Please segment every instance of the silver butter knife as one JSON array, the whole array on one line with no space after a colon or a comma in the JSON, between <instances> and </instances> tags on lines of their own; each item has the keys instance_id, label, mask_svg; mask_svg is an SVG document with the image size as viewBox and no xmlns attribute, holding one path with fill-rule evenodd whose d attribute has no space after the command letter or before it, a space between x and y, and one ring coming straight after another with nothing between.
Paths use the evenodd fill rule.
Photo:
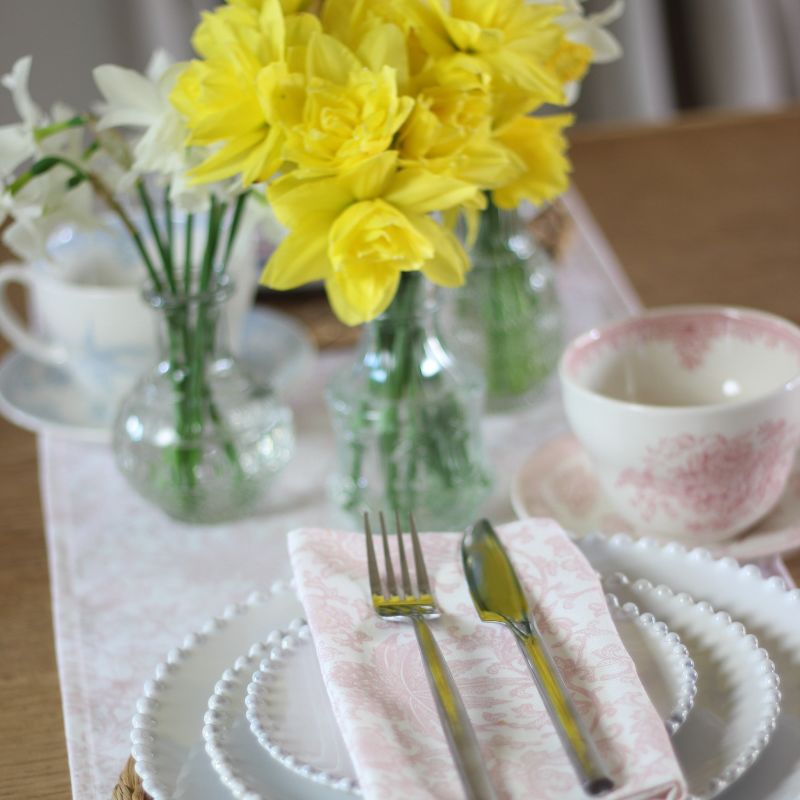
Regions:
<instances>
[{"instance_id":1,"label":"silver butter knife","mask_svg":"<svg viewBox=\"0 0 800 800\"><path fill-rule=\"evenodd\" d=\"M525 659L552 721L585 792L593 797L613 790L614 785L603 762L576 711L560 675L530 613L529 606L508 554L488 521L483 518L465 533L462 542L462 561L471 596L482 621L505 624L513 633Z\"/></svg>"}]
</instances>

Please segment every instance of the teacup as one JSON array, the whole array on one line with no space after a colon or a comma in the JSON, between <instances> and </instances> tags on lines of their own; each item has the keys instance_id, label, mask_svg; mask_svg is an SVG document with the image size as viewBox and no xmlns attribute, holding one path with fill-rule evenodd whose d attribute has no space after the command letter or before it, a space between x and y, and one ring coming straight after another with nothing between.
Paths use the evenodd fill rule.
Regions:
<instances>
[{"instance_id":1,"label":"teacup","mask_svg":"<svg viewBox=\"0 0 800 800\"><path fill-rule=\"evenodd\" d=\"M38 361L66 369L88 395L115 403L130 387L141 373L153 364L157 356L156 320L152 310L142 299L145 272L133 245L119 230L103 228L90 232L80 232L66 226L55 234L48 247L48 258L28 265L11 264L0 267L0 331L17 350ZM235 288L227 309L228 326L234 348L239 343L246 313L251 305L257 281L254 241L242 237L234 252L230 266ZM8 303L6 287L11 283L20 283L28 290L31 325L26 327ZM176 241L182 252L182 226L176 224Z\"/></svg>"},{"instance_id":2,"label":"teacup","mask_svg":"<svg viewBox=\"0 0 800 800\"><path fill-rule=\"evenodd\" d=\"M685 306L658 309L590 331L571 342L558 366L569 424L590 457L604 490L619 512L639 528L656 537L684 539L696 544L725 540L745 530L770 511L783 493L800 439L800 328L782 318L754 310L708 306Z\"/></svg>"}]
</instances>

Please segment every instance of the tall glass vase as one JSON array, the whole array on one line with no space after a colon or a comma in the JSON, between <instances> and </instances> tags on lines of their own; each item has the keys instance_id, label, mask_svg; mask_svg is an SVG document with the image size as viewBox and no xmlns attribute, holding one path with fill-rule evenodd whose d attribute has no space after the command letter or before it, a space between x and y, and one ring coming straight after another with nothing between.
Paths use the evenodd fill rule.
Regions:
<instances>
[{"instance_id":1,"label":"tall glass vase","mask_svg":"<svg viewBox=\"0 0 800 800\"><path fill-rule=\"evenodd\" d=\"M483 398L483 383L477 371L458 363L444 345L439 334L437 306L421 273L405 273L394 301L383 315L366 325L355 362L336 376L326 391L337 440L337 465L331 488L335 503L355 517L365 510L398 511L403 519L412 511L419 526L431 530L456 530L471 522L490 489L489 471L482 444L480 421Z\"/></svg>"},{"instance_id":2,"label":"tall glass vase","mask_svg":"<svg viewBox=\"0 0 800 800\"><path fill-rule=\"evenodd\" d=\"M479 232L470 253L472 266L464 286L451 292L447 311L452 343L458 354L475 364L484 373L487 386L487 405L490 410L502 411L524 406L536 396L553 372L560 353L562 342L562 315L555 289L552 262L546 250L540 246L517 210L501 210L491 203L481 214Z\"/></svg>"},{"instance_id":3,"label":"tall glass vase","mask_svg":"<svg viewBox=\"0 0 800 800\"><path fill-rule=\"evenodd\" d=\"M286 464L294 449L292 411L278 402L269 386L254 377L230 352L224 311L232 293L232 282L221 276L208 291L174 295L146 291L145 298L158 316L160 354L157 364L145 374L122 401L113 430L113 445L117 466L139 493L175 518L197 523L217 523L245 515L259 502L273 476Z\"/></svg>"}]
</instances>

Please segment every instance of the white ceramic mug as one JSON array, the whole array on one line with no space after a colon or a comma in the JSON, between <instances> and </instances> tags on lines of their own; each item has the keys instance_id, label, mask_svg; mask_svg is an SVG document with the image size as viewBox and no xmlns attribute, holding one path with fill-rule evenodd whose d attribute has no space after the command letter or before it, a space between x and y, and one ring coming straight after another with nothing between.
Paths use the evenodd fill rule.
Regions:
<instances>
[{"instance_id":1,"label":"white ceramic mug","mask_svg":"<svg viewBox=\"0 0 800 800\"><path fill-rule=\"evenodd\" d=\"M108 402L116 402L144 370L152 366L157 356L156 316L142 298L145 272L134 246L120 230L105 228L83 233L66 226L55 234L48 247L50 258L28 265L11 264L0 267L0 331L17 350L42 363L66 369L88 394ZM240 346L245 317L252 304L258 276L255 260L255 244L250 232L242 230L231 260L230 269L235 289L227 305L227 322L234 350ZM28 290L31 325L25 325L8 302L7 286L11 283L20 283ZM176 224L176 245L182 249L182 226ZM198 240L195 253L203 243Z\"/></svg>"},{"instance_id":2,"label":"white ceramic mug","mask_svg":"<svg viewBox=\"0 0 800 800\"><path fill-rule=\"evenodd\" d=\"M656 310L588 332L568 345L559 368L568 422L593 463L605 491L620 513L649 535L683 539L698 544L723 540L749 528L774 507L782 494L800 441L800 328L776 316L752 310L706 306L683 306Z\"/></svg>"}]
</instances>

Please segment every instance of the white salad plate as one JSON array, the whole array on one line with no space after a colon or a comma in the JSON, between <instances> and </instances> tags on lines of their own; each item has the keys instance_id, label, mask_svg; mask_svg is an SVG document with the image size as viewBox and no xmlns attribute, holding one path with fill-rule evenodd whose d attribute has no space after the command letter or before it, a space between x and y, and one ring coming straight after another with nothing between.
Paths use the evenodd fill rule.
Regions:
<instances>
[{"instance_id":1,"label":"white salad plate","mask_svg":"<svg viewBox=\"0 0 800 800\"><path fill-rule=\"evenodd\" d=\"M612 534L621 532L637 535L648 536L647 530L640 530L616 511L604 493L588 456L576 438L568 434L550 440L534 451L525 461L512 480L511 491L512 506L519 518L548 517L555 519L567 530L579 536L594 532ZM717 556L729 556L744 561L793 552L800 549L800 458L797 458L785 490L776 507L751 530L729 541L715 543L709 547Z\"/></svg>"},{"instance_id":2,"label":"white salad plate","mask_svg":"<svg viewBox=\"0 0 800 800\"><path fill-rule=\"evenodd\" d=\"M89 397L66 370L45 365L19 352L10 352L0 363L0 413L19 426L33 431L76 440L104 443L110 441L110 430L116 409L103 399ZM276 390L282 391L301 377L313 359L315 350L303 326L284 313L271 309L255 307L246 315L239 356L259 375L268 376Z\"/></svg>"},{"instance_id":3,"label":"white salad plate","mask_svg":"<svg viewBox=\"0 0 800 800\"><path fill-rule=\"evenodd\" d=\"M316 782L356 794L357 780L329 701L308 627L304 626L278 639L252 676L245 697L245 715L257 740L270 755L289 769ZM631 655L646 691L670 733L674 734L687 719L696 695L697 673L689 653L678 636L648 613L640 613L633 604L621 605L614 595L609 594L609 603L625 648ZM210 725L206 732L208 749L213 759L224 755L234 764L236 753L228 752L227 725ZM241 687L232 683L229 687L220 685L212 699L214 707L241 708ZM233 792L235 797L246 797L249 789L258 783L241 775ZM229 718L235 722L236 713Z\"/></svg>"},{"instance_id":4,"label":"white salad plate","mask_svg":"<svg viewBox=\"0 0 800 800\"><path fill-rule=\"evenodd\" d=\"M252 646L278 628L284 628L297 607L292 592L276 591L270 597L241 608L228 608L225 615L209 624L200 636L191 636L156 668L155 679L146 685L132 724L133 755L146 790L157 800L222 800L231 794L216 775L205 750L203 731L208 700L221 680L235 679L241 688L241 712L235 727L238 758L256 759L268 773L269 797L323 800L337 791L299 776L266 755L250 731L244 715L244 691L252 673L268 652L268 646ZM739 619L769 652L782 676L782 710L773 736L755 765L727 791L725 800L796 800L800 795L800 590L788 590L780 578L763 578L756 566L741 567L731 559L716 560L705 550L686 551L684 547L621 535L610 538L592 534L576 542L597 569L606 574L618 572L672 587L678 593L686 592ZM624 585L617 590L623 601L635 601L642 610L657 614L655 589L643 596ZM732 765L716 754L716 741L703 741L694 754L715 762L715 775L723 775ZM693 712L674 740L679 741L703 707L699 691ZM745 701L761 683L757 680L741 694ZM721 618L708 624L739 631ZM752 639L741 636L749 651L756 652ZM702 661L694 651L702 683ZM755 722L763 717L755 710L751 717ZM688 635L688 646L693 649L695 637ZM740 674L731 664L730 675Z\"/></svg>"}]
</instances>

